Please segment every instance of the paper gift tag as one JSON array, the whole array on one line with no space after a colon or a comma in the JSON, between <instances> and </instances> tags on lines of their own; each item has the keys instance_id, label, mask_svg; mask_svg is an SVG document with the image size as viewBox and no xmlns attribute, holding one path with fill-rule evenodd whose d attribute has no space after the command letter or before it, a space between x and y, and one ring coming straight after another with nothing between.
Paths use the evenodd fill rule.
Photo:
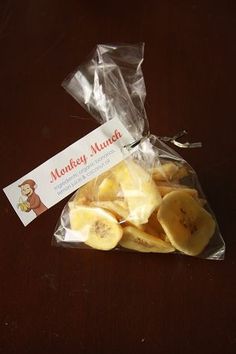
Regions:
<instances>
[{"instance_id":1,"label":"paper gift tag","mask_svg":"<svg viewBox=\"0 0 236 354\"><path fill-rule=\"evenodd\" d=\"M112 167L119 162L129 156L130 152L123 147L133 142L133 138L118 118L113 118L74 143L13 183L3 189L6 195L20 219L25 226L42 213L76 190L81 186Z\"/></svg>"}]
</instances>

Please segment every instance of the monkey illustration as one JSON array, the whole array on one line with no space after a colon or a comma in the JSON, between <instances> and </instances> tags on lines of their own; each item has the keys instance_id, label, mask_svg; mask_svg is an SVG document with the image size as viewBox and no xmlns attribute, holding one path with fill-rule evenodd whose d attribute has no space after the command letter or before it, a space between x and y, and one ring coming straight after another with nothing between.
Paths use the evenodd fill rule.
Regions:
<instances>
[{"instance_id":1,"label":"monkey illustration","mask_svg":"<svg viewBox=\"0 0 236 354\"><path fill-rule=\"evenodd\" d=\"M17 187L21 188L21 193L22 195L27 197L27 199L24 203L20 203L21 210L27 212L31 210L37 215L35 216L37 216L47 210L47 208L42 202L40 198L35 192L35 190L37 186L34 180L30 179L26 180L21 184Z\"/></svg>"}]
</instances>

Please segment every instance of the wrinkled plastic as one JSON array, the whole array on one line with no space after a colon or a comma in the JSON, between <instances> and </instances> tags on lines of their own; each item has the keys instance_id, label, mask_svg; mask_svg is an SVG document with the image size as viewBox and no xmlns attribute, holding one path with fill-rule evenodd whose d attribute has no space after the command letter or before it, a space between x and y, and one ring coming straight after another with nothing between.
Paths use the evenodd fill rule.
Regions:
<instances>
[{"instance_id":1,"label":"wrinkled plastic","mask_svg":"<svg viewBox=\"0 0 236 354\"><path fill-rule=\"evenodd\" d=\"M156 252L160 246L160 252L166 252L165 243L175 249L170 252L188 254L181 247L178 250L166 234L166 226L162 220L161 229L155 231L156 219L164 199L170 192L183 191L190 195L199 206L207 212L207 218L213 218L215 225L214 232L197 257L220 260L224 258L225 245L214 215L207 202L195 172L187 162L175 151L158 138L150 133L144 106L146 91L141 66L143 60L144 44L135 45L98 45L89 60L78 67L62 84L65 89L101 124L117 116L133 136L133 141L129 147L131 154L127 159L79 189L72 197L63 210L55 231L54 238L55 244L67 247L90 248L121 250L131 250L124 241L124 230L133 230L135 239L140 244L132 250L143 252ZM110 248L98 247L89 241L91 226L103 217L107 228L115 231L110 233L111 242L113 237L115 239ZM152 248L147 240L139 238L139 232L151 235L161 240L159 246ZM66 242L66 235L76 233L76 242ZM79 212L75 215L81 216L84 220L77 223L77 219L73 215L75 209ZM157 200L161 196L160 202L155 200L155 192ZM115 225L113 230L113 220Z\"/></svg>"},{"instance_id":2,"label":"wrinkled plastic","mask_svg":"<svg viewBox=\"0 0 236 354\"><path fill-rule=\"evenodd\" d=\"M75 72L70 75L61 85L101 124L113 118L118 117L137 141L149 132L149 128L144 105L146 93L145 85L141 67L144 51L144 44L138 45L122 45L118 46L104 45L98 45L90 60L85 63L80 65Z\"/></svg>"}]
</instances>

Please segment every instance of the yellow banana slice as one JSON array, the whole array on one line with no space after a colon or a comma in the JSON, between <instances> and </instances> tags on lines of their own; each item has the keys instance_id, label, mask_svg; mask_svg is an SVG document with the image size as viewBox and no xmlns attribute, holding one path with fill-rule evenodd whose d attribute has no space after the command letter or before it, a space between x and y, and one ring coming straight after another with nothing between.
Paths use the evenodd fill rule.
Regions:
<instances>
[{"instance_id":1,"label":"yellow banana slice","mask_svg":"<svg viewBox=\"0 0 236 354\"><path fill-rule=\"evenodd\" d=\"M128 249L135 250L141 252L148 252L167 253L172 252L175 250L173 246L169 243L167 243L161 239L157 237L151 235L135 227L131 226L128 226L124 228L123 236L119 244L123 247Z\"/></svg>"},{"instance_id":2,"label":"yellow banana slice","mask_svg":"<svg viewBox=\"0 0 236 354\"><path fill-rule=\"evenodd\" d=\"M112 201L116 199L121 196L121 192L120 185L116 180L116 179L109 177L105 177L99 186L98 189L97 199L100 201Z\"/></svg>"},{"instance_id":3,"label":"yellow banana slice","mask_svg":"<svg viewBox=\"0 0 236 354\"><path fill-rule=\"evenodd\" d=\"M188 175L188 171L186 167L182 165L176 164L172 162L168 162L152 169L152 176L153 178L156 182L161 181L168 181L179 180L187 175Z\"/></svg>"},{"instance_id":4,"label":"yellow banana slice","mask_svg":"<svg viewBox=\"0 0 236 354\"><path fill-rule=\"evenodd\" d=\"M206 246L213 235L215 230L215 222L211 215L191 196L187 193L183 191L174 191L169 193L165 196L157 214L157 217L171 243L175 248L184 253L194 256L200 254Z\"/></svg>"},{"instance_id":5,"label":"yellow banana slice","mask_svg":"<svg viewBox=\"0 0 236 354\"><path fill-rule=\"evenodd\" d=\"M173 191L177 191L180 190L189 194L194 198L198 199L198 192L196 189L187 187L187 186L182 185L178 184L165 184L161 183L163 184L158 184L157 186L161 196L163 197L167 194Z\"/></svg>"},{"instance_id":6,"label":"yellow banana slice","mask_svg":"<svg viewBox=\"0 0 236 354\"><path fill-rule=\"evenodd\" d=\"M84 243L91 247L101 250L108 250L112 249L117 245L121 238L123 233L122 227L118 223L115 217L108 212L100 208L84 206L78 206L73 209L71 209L69 213L71 229L76 232L80 233L83 238L85 239Z\"/></svg>"},{"instance_id":7,"label":"yellow banana slice","mask_svg":"<svg viewBox=\"0 0 236 354\"><path fill-rule=\"evenodd\" d=\"M114 214L120 221L123 220L127 220L129 214L128 207L126 202L121 200L116 200L112 201L95 201L90 203L91 206L102 208L107 210Z\"/></svg>"},{"instance_id":8,"label":"yellow banana slice","mask_svg":"<svg viewBox=\"0 0 236 354\"><path fill-rule=\"evenodd\" d=\"M76 193L73 201L74 201L75 204L87 204L91 201L96 200L98 199L97 194L98 196L98 191L99 187L102 182L107 176L109 173L109 171L107 171L102 174L98 176L79 188Z\"/></svg>"},{"instance_id":9,"label":"yellow banana slice","mask_svg":"<svg viewBox=\"0 0 236 354\"><path fill-rule=\"evenodd\" d=\"M119 223L123 226L130 225L134 226L139 229L144 230L145 226L144 224L137 224L134 222L128 221L129 217L129 211L127 203L123 200L115 200L113 201L95 201L90 203L91 207L92 206L103 208L109 211L118 219Z\"/></svg>"},{"instance_id":10,"label":"yellow banana slice","mask_svg":"<svg viewBox=\"0 0 236 354\"><path fill-rule=\"evenodd\" d=\"M151 235L156 236L164 240L165 241L167 241L167 236L166 238L165 232L158 220L157 217L157 211L155 210L151 215L149 218L148 223L147 223L143 225L144 227L144 229L142 230Z\"/></svg>"},{"instance_id":11,"label":"yellow banana slice","mask_svg":"<svg viewBox=\"0 0 236 354\"><path fill-rule=\"evenodd\" d=\"M76 207L76 206L83 205L89 205L89 202L87 198L85 197L80 197L76 196L73 200L68 202L69 209L72 209Z\"/></svg>"},{"instance_id":12,"label":"yellow banana slice","mask_svg":"<svg viewBox=\"0 0 236 354\"><path fill-rule=\"evenodd\" d=\"M78 204L78 205L83 204L85 204L92 200L95 193L95 182L96 181L92 180L87 183L79 188L76 193L74 198L73 201L75 205Z\"/></svg>"},{"instance_id":13,"label":"yellow banana slice","mask_svg":"<svg viewBox=\"0 0 236 354\"><path fill-rule=\"evenodd\" d=\"M137 224L143 224L148 222L148 218L156 208L160 205L161 201L161 197L159 192L155 183L152 179L151 175L148 173L140 166L131 159L127 159L125 162L121 162L112 169L114 175L119 182L123 193L124 198L128 205L129 210L129 214L127 220Z\"/></svg>"}]
</instances>

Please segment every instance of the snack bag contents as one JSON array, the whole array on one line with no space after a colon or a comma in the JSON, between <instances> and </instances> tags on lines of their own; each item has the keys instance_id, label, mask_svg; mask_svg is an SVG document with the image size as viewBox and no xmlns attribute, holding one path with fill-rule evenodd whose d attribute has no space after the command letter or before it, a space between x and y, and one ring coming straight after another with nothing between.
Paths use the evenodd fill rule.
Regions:
<instances>
[{"instance_id":1,"label":"snack bag contents","mask_svg":"<svg viewBox=\"0 0 236 354\"><path fill-rule=\"evenodd\" d=\"M143 44L114 46L110 45L98 45L91 59L80 67L63 82L65 89L101 124L117 116L129 131L133 139L128 146L123 146L130 151L129 156L106 171L94 178L77 190L63 210L55 231L54 237L57 244L70 247L89 248L106 251L115 250L161 253L178 253L210 259L224 259L225 246L215 218L200 187L196 173L187 162L159 138L150 134L144 107L144 101L146 92L141 67L141 63L143 59Z\"/></svg>"}]
</instances>

